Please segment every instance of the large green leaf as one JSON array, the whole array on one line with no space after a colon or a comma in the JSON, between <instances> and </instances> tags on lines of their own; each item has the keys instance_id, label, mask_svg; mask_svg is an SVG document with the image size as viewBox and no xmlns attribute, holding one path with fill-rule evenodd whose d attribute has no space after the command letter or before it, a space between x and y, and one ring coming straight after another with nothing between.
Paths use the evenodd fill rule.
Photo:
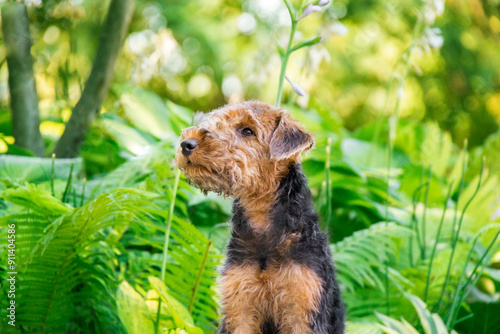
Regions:
<instances>
[{"instance_id":1,"label":"large green leaf","mask_svg":"<svg viewBox=\"0 0 500 334\"><path fill-rule=\"evenodd\" d=\"M124 123L122 120L109 117L104 117L99 120L98 125L102 127L103 131L112 138L119 146L124 148L130 152L136 155L143 154L148 146L156 142L143 135L138 131L132 127Z\"/></svg>"},{"instance_id":2,"label":"large green leaf","mask_svg":"<svg viewBox=\"0 0 500 334\"><path fill-rule=\"evenodd\" d=\"M128 282L124 281L119 285L116 297L117 308L118 314L127 331L128 334L150 334L154 333L154 323L149 310L142 296L133 289Z\"/></svg>"},{"instance_id":3,"label":"large green leaf","mask_svg":"<svg viewBox=\"0 0 500 334\"><path fill-rule=\"evenodd\" d=\"M188 310L181 303L171 296L170 296L164 283L159 279L152 276L148 278L151 285L156 291L160 296L162 300L167 306L174 319L176 326L185 329L188 333L193 334L203 334L203 330L198 327L194 326L193 320Z\"/></svg>"},{"instance_id":4,"label":"large green leaf","mask_svg":"<svg viewBox=\"0 0 500 334\"><path fill-rule=\"evenodd\" d=\"M169 114L168 109L160 97L153 92L134 87L122 93L121 97L121 101L126 118L136 127L141 130L151 134L160 139L166 139L172 136L173 132L169 119Z\"/></svg>"},{"instance_id":5,"label":"large green leaf","mask_svg":"<svg viewBox=\"0 0 500 334\"><path fill-rule=\"evenodd\" d=\"M9 155L0 155L0 179L4 178L5 179L22 184L25 182L38 183L50 181L52 177L57 180L67 180L72 165L74 165L73 170L78 173L82 166L82 158L60 159L55 159L53 173L52 172L52 158L25 157Z\"/></svg>"},{"instance_id":6,"label":"large green leaf","mask_svg":"<svg viewBox=\"0 0 500 334\"><path fill-rule=\"evenodd\" d=\"M427 305L419 298L409 293L404 293L405 297L409 299L416 311L419 317L421 326L422 326L426 334L457 334L453 330L449 332L440 316L438 314L432 313L427 309ZM385 333L392 334L417 334L419 333L414 326L407 322L404 318L400 321L382 314L377 313L377 316L384 325L381 327Z\"/></svg>"}]
</instances>

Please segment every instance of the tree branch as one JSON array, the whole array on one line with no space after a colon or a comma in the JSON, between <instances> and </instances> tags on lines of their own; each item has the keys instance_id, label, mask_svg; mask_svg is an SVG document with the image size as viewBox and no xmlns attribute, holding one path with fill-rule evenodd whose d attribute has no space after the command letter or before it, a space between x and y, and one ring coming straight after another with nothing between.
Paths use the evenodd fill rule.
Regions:
<instances>
[{"instance_id":1,"label":"tree branch","mask_svg":"<svg viewBox=\"0 0 500 334\"><path fill-rule=\"evenodd\" d=\"M9 76L8 82L9 86L13 131L16 145L30 150L37 156L43 156L45 150L39 127L40 127L38 103L38 98L33 71L33 60L30 52L31 44L29 29L29 22L26 5L16 2L10 2L3 5L1 12L2 20L2 26Z\"/></svg>"},{"instance_id":2,"label":"tree branch","mask_svg":"<svg viewBox=\"0 0 500 334\"><path fill-rule=\"evenodd\" d=\"M125 38L133 12L135 0L112 0L107 15L106 21L101 34L98 48L91 73L86 83L81 97L75 107L69 120L66 125L64 132L56 146L54 152L58 158L68 158L77 156L83 142L84 138L100 109L104 99L108 92L110 87L114 72L114 65L121 47Z\"/></svg>"}]
</instances>

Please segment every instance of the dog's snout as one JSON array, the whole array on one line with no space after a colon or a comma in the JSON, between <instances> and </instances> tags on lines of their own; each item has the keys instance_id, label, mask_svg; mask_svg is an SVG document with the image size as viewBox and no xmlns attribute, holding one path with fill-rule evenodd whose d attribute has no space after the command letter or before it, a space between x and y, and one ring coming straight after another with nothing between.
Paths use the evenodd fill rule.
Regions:
<instances>
[{"instance_id":1,"label":"dog's snout","mask_svg":"<svg viewBox=\"0 0 500 334\"><path fill-rule=\"evenodd\" d=\"M192 152L198 145L198 143L196 140L192 139L186 139L182 141L180 145L182 149L182 154L185 156L189 156Z\"/></svg>"}]
</instances>

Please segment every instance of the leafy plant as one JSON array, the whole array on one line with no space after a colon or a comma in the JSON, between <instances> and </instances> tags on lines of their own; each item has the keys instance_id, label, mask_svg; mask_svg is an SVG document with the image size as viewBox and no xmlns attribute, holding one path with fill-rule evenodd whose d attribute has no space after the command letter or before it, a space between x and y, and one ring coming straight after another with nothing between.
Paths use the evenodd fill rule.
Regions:
<instances>
[{"instance_id":1,"label":"leafy plant","mask_svg":"<svg viewBox=\"0 0 500 334\"><path fill-rule=\"evenodd\" d=\"M222 255L211 246L211 241L202 235L195 227L184 220L174 216L172 222L170 235L171 239L168 245L168 260L166 264L165 279L164 281L169 290L169 295L176 299L192 314L195 324L208 332L213 332L217 326L218 312L217 296L215 288L215 279L217 275L217 268L222 262ZM141 236L136 236L129 241L131 247L141 247L150 246L159 251L163 250L164 245L163 238L157 235L149 235L143 232ZM161 269L162 260L159 256L155 256L142 252L137 252L137 255L143 262ZM164 228L155 227L154 230L164 231Z\"/></svg>"},{"instance_id":2,"label":"leafy plant","mask_svg":"<svg viewBox=\"0 0 500 334\"><path fill-rule=\"evenodd\" d=\"M408 298L414 307L419 317L421 326L426 334L456 334L456 331L448 331L443 321L438 314L430 312L427 308L427 306L422 300L415 296L405 292L405 297ZM417 329L404 319L400 321L382 314L376 314L385 326L381 326L384 333L393 334L416 334L420 333Z\"/></svg>"},{"instance_id":3,"label":"leafy plant","mask_svg":"<svg viewBox=\"0 0 500 334\"><path fill-rule=\"evenodd\" d=\"M53 197L43 186L29 186L5 190L4 199L15 205L10 208L12 213L1 218L2 225L15 224L17 253L19 260L19 288L16 300L19 304L18 320L26 330L49 333L73 328L88 331L106 328L114 333L123 329L118 317L114 299L123 268L116 272L118 248L126 251L118 243L125 232L123 242L128 243L129 255L138 254L139 258L150 266L161 268L161 260L154 256L141 256L141 252L133 249L144 244L161 250L163 243L159 241L160 223L165 214L158 206L162 200L153 194L137 190L121 189L99 195L82 207L74 208ZM172 294L194 315L194 320L209 332L215 328L214 320L218 317L214 286L215 269L221 262L221 257L210 246L210 242L190 224L182 219L173 217L168 266L165 277ZM150 231L153 242L143 237L135 241L127 239L126 231L127 226L136 231L145 228ZM89 322L81 323L81 312L89 312ZM4 232L2 238L7 238Z\"/></svg>"},{"instance_id":4,"label":"leafy plant","mask_svg":"<svg viewBox=\"0 0 500 334\"><path fill-rule=\"evenodd\" d=\"M382 290L385 290L385 273L379 264L388 262L398 256L398 251L411 233L409 229L394 223L386 223L382 222L370 226L369 228L356 232L352 235L332 245L332 250L338 272L339 280L346 288L350 292L356 293L357 288L362 288L369 287ZM400 284L404 280L395 270L391 270L394 275L390 276L393 281Z\"/></svg>"},{"instance_id":5,"label":"leafy plant","mask_svg":"<svg viewBox=\"0 0 500 334\"><path fill-rule=\"evenodd\" d=\"M125 327L128 334L153 333L155 330L155 321L152 315L157 313L155 309L161 308L162 317L159 326L163 332L168 331L169 333L175 330L182 330L181 333L198 334L202 334L203 330L195 326L189 311L178 301L169 294L165 285L161 280L155 277L149 277L149 281L153 290L148 291L146 300L125 281L120 284L117 295L117 300L118 312L121 320ZM163 302L163 306L158 301L158 295Z\"/></svg>"},{"instance_id":6,"label":"leafy plant","mask_svg":"<svg viewBox=\"0 0 500 334\"><path fill-rule=\"evenodd\" d=\"M1 219L2 226L16 224L16 250L19 275L18 288L16 299L18 306L17 320L26 331L49 333L76 329L104 327L114 331L120 329L120 324L113 311L113 299L116 283L113 266L107 257L113 253L105 245L109 228L121 226L144 219L152 205L146 194L137 190L116 190L108 194L102 195L82 207L74 209L55 198L48 192L40 187L28 186L22 188L8 189L3 198L17 206L18 213L5 216ZM88 323L81 323L82 312L90 317Z\"/></svg>"}]
</instances>

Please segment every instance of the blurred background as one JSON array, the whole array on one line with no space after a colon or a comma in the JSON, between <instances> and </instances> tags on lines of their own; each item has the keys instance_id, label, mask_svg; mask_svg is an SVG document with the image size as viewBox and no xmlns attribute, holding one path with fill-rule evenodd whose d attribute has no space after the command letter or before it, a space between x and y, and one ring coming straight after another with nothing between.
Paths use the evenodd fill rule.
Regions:
<instances>
[{"instance_id":1,"label":"blurred background","mask_svg":"<svg viewBox=\"0 0 500 334\"><path fill-rule=\"evenodd\" d=\"M230 102L253 99L275 104L281 65L279 48L286 48L292 25L284 0L218 0L122 1L130 8L116 60L107 65L110 83L101 103L97 103L79 144L72 147L71 154L60 156L58 144L88 86L87 79L103 54L99 50L115 32L113 24L124 11L108 12L114 2L118 10L120 1L64 0L25 0L2 2L3 39L0 45L0 132L1 226L13 221L22 227L20 260L27 265L20 276L18 304L28 303L28 297L46 288L55 293L34 298L37 311L18 310L19 332L147 333L158 322L156 316L161 314L163 332L214 333L217 320L216 267L222 263L229 232L230 201L211 194L205 198L182 178L177 180L172 162L180 130L191 125L195 111L206 112ZM321 42L292 53L285 75L304 91L301 97L285 81L282 106L316 135L316 149L303 160L322 228L329 233L348 310L349 329L353 333L452 333L500 333L500 243L498 239L500 210L500 34L500 0L351 1L334 0L298 22L294 43L321 35ZM18 143L13 122L22 125L28 118L13 121L10 101L7 34L5 7L14 3L23 4L29 28L41 141L38 152ZM80 219L100 205L110 214L104 218L110 225L97 225L89 232ZM79 260L70 269L66 263L44 258L40 245ZM68 286L55 279L62 273L85 267ZM157 302L163 291L150 277L161 277L170 293L162 304ZM164 246L165 225L169 220L173 227L171 244ZM56 277L45 286L30 285L33 277ZM300 15L311 1L290 1ZM107 288L99 292L85 280L95 280ZM170 215L141 211L153 206ZM7 275L6 261L0 262L0 275ZM123 189L144 191L149 194L121 193ZM165 268L162 257L166 250L171 254ZM0 241L7 241L6 229L0 229ZM37 261L48 265L43 269L29 265ZM7 244L0 243L0 253L7 255ZM78 250L70 248L71 243L82 243ZM85 272L90 264L101 270Z\"/></svg>"},{"instance_id":2,"label":"blurred background","mask_svg":"<svg viewBox=\"0 0 500 334\"><path fill-rule=\"evenodd\" d=\"M302 107L312 107L335 116L348 130L356 130L380 118L391 115L389 84L396 74L401 75L401 63L408 63L409 70L404 79L404 96L400 108L401 118L413 121L433 121L451 134L454 143L461 146L468 137L470 148L482 144L488 136L497 131L500 118L499 72L500 56L498 51L500 27L497 1L447 1L444 13L436 18L433 25L442 31L438 35L442 40L436 51L420 50L403 59L411 41L419 2L377 1L366 3L334 1L323 12L307 17L298 27L297 40L318 35L324 37L323 43L295 53L286 74L305 89L307 95L298 99L285 87L285 102L295 102ZM232 1L142 1L138 0L117 65L111 93L107 96L101 113L112 113L124 117L122 91L130 87L138 87L162 98L195 110L207 111L228 102L243 99L258 99L273 104L276 94L280 65L280 59L275 47L276 41L286 47L290 26L290 20L284 3L278 0ZM40 102L41 131L49 148L62 132L71 110L78 100L91 68L98 43L98 38L109 1L44 1L42 6L33 0L30 15L35 75ZM2 112L2 134L9 137L8 112L7 66L2 66L0 93Z\"/></svg>"}]
</instances>

